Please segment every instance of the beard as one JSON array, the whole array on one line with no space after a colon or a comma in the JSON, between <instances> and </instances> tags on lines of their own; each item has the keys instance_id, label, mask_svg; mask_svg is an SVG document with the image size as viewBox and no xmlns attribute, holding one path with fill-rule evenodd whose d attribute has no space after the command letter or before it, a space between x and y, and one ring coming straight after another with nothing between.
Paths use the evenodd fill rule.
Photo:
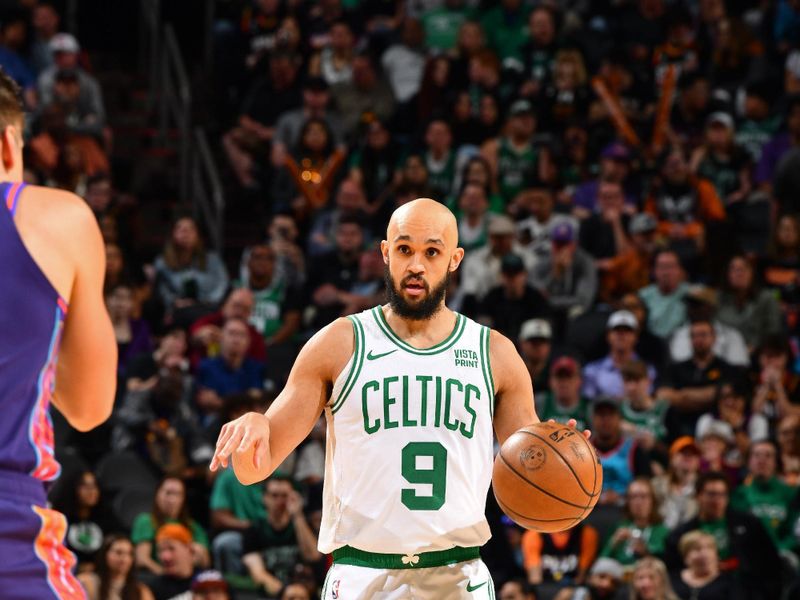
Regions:
<instances>
[{"instance_id":1,"label":"beard","mask_svg":"<svg viewBox=\"0 0 800 600\"><path fill-rule=\"evenodd\" d=\"M403 279L398 287L391 275L388 264L384 266L384 277L389 303L393 311L399 316L407 319L420 321L430 319L440 310L450 282L450 270L447 271L442 281L431 290L427 282L411 274ZM402 296L402 289L408 281L420 281L427 293L424 298L414 303L409 302Z\"/></svg>"}]
</instances>

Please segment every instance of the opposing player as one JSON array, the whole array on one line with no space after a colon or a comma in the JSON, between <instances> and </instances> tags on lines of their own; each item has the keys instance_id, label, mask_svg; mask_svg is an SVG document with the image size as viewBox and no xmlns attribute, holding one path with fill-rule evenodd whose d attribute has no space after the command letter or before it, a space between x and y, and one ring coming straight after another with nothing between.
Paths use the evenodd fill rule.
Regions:
<instances>
[{"instance_id":1,"label":"opposing player","mask_svg":"<svg viewBox=\"0 0 800 600\"><path fill-rule=\"evenodd\" d=\"M91 211L81 199L70 193L22 184L23 113L16 84L0 70L0 257L0 296L4 305L0 313L0 510L0 597L10 600L84 599L83 590L71 571L75 560L62 544L67 525L63 515L46 508L46 484L58 476L60 468L54 456L52 427L47 408L52 401L75 428L86 431L103 422L111 412L116 384L117 347L102 295L105 255L100 233Z\"/></svg>"},{"instance_id":2,"label":"opposing player","mask_svg":"<svg viewBox=\"0 0 800 600\"><path fill-rule=\"evenodd\" d=\"M267 477L308 434L323 410L328 424L323 516L318 547L335 558L323 590L323 600L494 598L494 587L488 570L479 557L479 547L491 537L484 513L493 464L493 429L501 443L520 427L537 422L530 376L512 343L501 335L446 308L444 300L450 276L459 266L465 253L458 245L456 219L446 207L431 199L418 199L395 210L382 246L390 304L337 320L316 334L301 351L285 387L266 414L249 413L223 427L210 468L226 466L232 457L235 471L244 484Z\"/></svg>"}]
</instances>

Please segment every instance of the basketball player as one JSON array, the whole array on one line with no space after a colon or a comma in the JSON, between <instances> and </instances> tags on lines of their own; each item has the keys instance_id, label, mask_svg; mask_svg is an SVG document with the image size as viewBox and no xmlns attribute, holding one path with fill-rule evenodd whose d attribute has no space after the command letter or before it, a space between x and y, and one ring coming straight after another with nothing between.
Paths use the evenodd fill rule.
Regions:
<instances>
[{"instance_id":1,"label":"basketball player","mask_svg":"<svg viewBox=\"0 0 800 600\"><path fill-rule=\"evenodd\" d=\"M251 412L223 426L210 469L226 467L231 457L242 484L266 478L309 433L323 410L328 424L323 516L319 540L320 552L333 553L334 563L325 581L322 599L370 600L494 598L494 585L478 551L491 535L484 514L493 463L493 429L501 443L520 427L537 422L530 376L510 340L446 308L444 300L449 278L463 260L464 250L458 247L456 218L445 206L431 199L417 199L394 211L382 246L390 304L337 320L318 332L301 351L284 389L265 415Z\"/></svg>"},{"instance_id":2,"label":"basketball player","mask_svg":"<svg viewBox=\"0 0 800 600\"><path fill-rule=\"evenodd\" d=\"M117 346L102 294L105 254L96 220L85 202L71 193L22 184L23 113L16 84L0 70L0 210L0 295L3 305L0 315L0 508L0 596L5 600L69 600L86 598L71 570L76 559L62 545L67 523L61 514L46 508L46 485L58 477L60 468L54 457L53 434L48 408L51 400L74 427L85 432L106 420L112 410L116 381Z\"/></svg>"}]
</instances>

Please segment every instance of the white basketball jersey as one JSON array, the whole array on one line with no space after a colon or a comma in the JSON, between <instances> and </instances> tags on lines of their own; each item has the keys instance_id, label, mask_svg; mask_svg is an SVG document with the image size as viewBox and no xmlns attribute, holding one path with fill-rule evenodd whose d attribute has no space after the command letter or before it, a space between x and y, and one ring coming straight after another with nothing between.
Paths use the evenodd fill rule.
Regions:
<instances>
[{"instance_id":1,"label":"white basketball jersey","mask_svg":"<svg viewBox=\"0 0 800 600\"><path fill-rule=\"evenodd\" d=\"M327 420L327 442L323 513L318 549L326 554L344 545L376 553L412 553L482 545L491 537L484 513L493 464L493 430L494 388L489 361L489 329L459 314L452 334L440 344L422 351L405 343L391 330L379 306L348 318L353 322L355 341L354 355L335 382L325 413Z\"/></svg>"}]
</instances>

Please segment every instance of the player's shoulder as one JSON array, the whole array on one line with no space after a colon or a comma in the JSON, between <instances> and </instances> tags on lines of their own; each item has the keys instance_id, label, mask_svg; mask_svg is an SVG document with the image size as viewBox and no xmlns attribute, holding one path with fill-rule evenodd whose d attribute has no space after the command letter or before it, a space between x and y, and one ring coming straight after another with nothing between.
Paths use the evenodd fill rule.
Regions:
<instances>
[{"instance_id":1,"label":"player's shoulder","mask_svg":"<svg viewBox=\"0 0 800 600\"><path fill-rule=\"evenodd\" d=\"M302 352L302 358L305 364L312 368L318 369L333 379L343 369L349 360L355 345L353 323L348 317L340 317L316 332L305 345Z\"/></svg>"},{"instance_id":2,"label":"player's shoulder","mask_svg":"<svg viewBox=\"0 0 800 600\"><path fill-rule=\"evenodd\" d=\"M499 357L519 355L518 354L516 347L510 339L495 329L490 329L489 344L490 351L493 357L496 352Z\"/></svg>"},{"instance_id":3,"label":"player's shoulder","mask_svg":"<svg viewBox=\"0 0 800 600\"><path fill-rule=\"evenodd\" d=\"M42 227L52 231L54 235L80 243L82 239L81 234L91 228L97 229L96 218L87 204L82 198L68 191L31 185L26 187L22 203L24 207L24 211Z\"/></svg>"},{"instance_id":4,"label":"player's shoulder","mask_svg":"<svg viewBox=\"0 0 800 600\"><path fill-rule=\"evenodd\" d=\"M504 387L505 383L509 378L513 379L518 377L525 367L516 347L510 339L498 331L490 328L489 345L489 359L494 378L499 388Z\"/></svg>"}]
</instances>

